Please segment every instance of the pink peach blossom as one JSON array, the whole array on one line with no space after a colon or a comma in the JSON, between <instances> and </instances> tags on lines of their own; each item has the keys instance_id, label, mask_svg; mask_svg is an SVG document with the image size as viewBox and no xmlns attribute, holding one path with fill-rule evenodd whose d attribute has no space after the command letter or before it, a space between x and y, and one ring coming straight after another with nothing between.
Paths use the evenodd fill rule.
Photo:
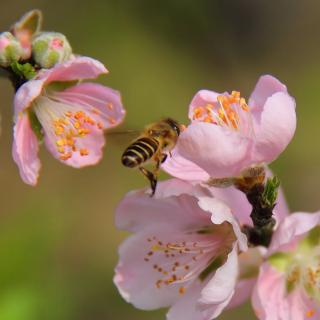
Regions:
<instances>
[{"instance_id":1,"label":"pink peach blossom","mask_svg":"<svg viewBox=\"0 0 320 320\"><path fill-rule=\"evenodd\" d=\"M187 183L176 179L159 183L156 195L152 198L144 191L138 191L130 192L120 203L116 211L116 227L135 233L120 246L120 260L116 269L114 281L123 298L138 308L147 310L165 307L171 307L166 318L170 320L209 320L217 317L228 304L233 297L238 273L238 252L247 250L246 236L240 231L238 223L228 207L224 203L213 197L207 189Z\"/></svg>"},{"instance_id":2,"label":"pink peach blossom","mask_svg":"<svg viewBox=\"0 0 320 320\"><path fill-rule=\"evenodd\" d=\"M320 212L312 214L304 213L295 213L287 217L279 226L275 232L269 249L267 261L261 267L257 283L254 290L252 301L254 309L258 318L262 320L313 320L320 319Z\"/></svg>"},{"instance_id":3,"label":"pink peach blossom","mask_svg":"<svg viewBox=\"0 0 320 320\"><path fill-rule=\"evenodd\" d=\"M66 164L77 168L95 164L101 159L104 142L103 129L114 127L121 122L125 114L119 93L112 89L96 83L78 83L82 79L96 78L100 74L107 73L107 69L99 61L86 57L77 57L57 65L51 69L42 69L35 78L23 84L16 93L14 101L15 119L13 150L13 157L19 168L21 177L26 184L35 185L39 174L40 162L37 155L39 147L38 139L43 136L45 145L55 158Z\"/></svg>"},{"instance_id":4,"label":"pink peach blossom","mask_svg":"<svg viewBox=\"0 0 320 320\"><path fill-rule=\"evenodd\" d=\"M186 180L206 180L210 177L215 178L222 178L240 175L241 171L253 165L259 165L263 163L269 163L276 159L286 147L292 138L296 127L295 101L287 92L286 86L270 75L264 75L259 80L247 104L244 98L240 97L240 92L224 93L220 94L212 91L202 90L197 93L191 102L189 109L189 118L192 122L181 134L171 157L166 160L162 167L173 176Z\"/></svg>"}]
</instances>

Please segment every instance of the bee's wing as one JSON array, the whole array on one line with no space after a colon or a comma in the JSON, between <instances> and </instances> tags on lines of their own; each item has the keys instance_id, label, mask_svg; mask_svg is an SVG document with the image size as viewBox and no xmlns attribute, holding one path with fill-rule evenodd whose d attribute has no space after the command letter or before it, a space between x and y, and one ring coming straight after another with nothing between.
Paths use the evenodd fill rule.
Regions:
<instances>
[{"instance_id":1,"label":"bee's wing","mask_svg":"<svg viewBox=\"0 0 320 320\"><path fill-rule=\"evenodd\" d=\"M133 129L122 129L124 130L116 131L107 131L107 138L109 138L109 141L115 144L127 145L128 144L136 139L141 133L141 131Z\"/></svg>"},{"instance_id":2,"label":"bee's wing","mask_svg":"<svg viewBox=\"0 0 320 320\"><path fill-rule=\"evenodd\" d=\"M107 132L108 137L109 136L113 136L128 135L139 135L141 131L137 130L129 129L128 130L116 131Z\"/></svg>"}]
</instances>

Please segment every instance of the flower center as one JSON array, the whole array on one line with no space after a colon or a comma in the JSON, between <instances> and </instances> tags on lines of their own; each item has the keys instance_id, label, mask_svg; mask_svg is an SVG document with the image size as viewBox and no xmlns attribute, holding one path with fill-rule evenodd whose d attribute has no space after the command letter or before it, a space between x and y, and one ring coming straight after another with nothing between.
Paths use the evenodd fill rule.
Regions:
<instances>
[{"instance_id":1,"label":"flower center","mask_svg":"<svg viewBox=\"0 0 320 320\"><path fill-rule=\"evenodd\" d=\"M286 279L287 291L290 292L298 286L300 286L305 289L306 293L311 297L317 299L320 303L320 256L312 257L308 257L302 256L296 258L292 263L288 269Z\"/></svg>"},{"instance_id":2,"label":"flower center","mask_svg":"<svg viewBox=\"0 0 320 320\"><path fill-rule=\"evenodd\" d=\"M78 153L82 156L86 156L90 154L90 152L87 148L83 146L83 139L89 135L95 129L103 130L103 126L102 123L98 122L84 110L78 110L73 106L58 102L44 96L38 98L34 104L34 110L49 139L53 141L56 149L60 155L60 159L65 161L72 157L73 153Z\"/></svg>"},{"instance_id":3,"label":"flower center","mask_svg":"<svg viewBox=\"0 0 320 320\"><path fill-rule=\"evenodd\" d=\"M177 285L177 289L180 294L184 294L189 283L193 280L198 279L203 282L208 275L213 272L223 264L228 254L232 248L232 244L235 240L235 236L231 227L227 222L219 226L206 227L194 232L187 232L173 238L169 235L165 238L172 238L171 241L164 241L157 236L151 236L146 239L147 243L149 249L144 257L144 261L148 263L159 276L155 282L155 286L159 289L165 286L173 285Z\"/></svg>"},{"instance_id":4,"label":"flower center","mask_svg":"<svg viewBox=\"0 0 320 320\"><path fill-rule=\"evenodd\" d=\"M250 129L252 129L250 117L251 117L250 111L245 99L240 96L240 92L233 90L231 94L222 94L217 97L217 101L211 104L209 102L207 105L194 108L193 113L193 120L210 123L222 126L227 127L233 130L242 131L247 130L248 123L250 123ZM246 121L249 119L250 121Z\"/></svg>"}]
</instances>

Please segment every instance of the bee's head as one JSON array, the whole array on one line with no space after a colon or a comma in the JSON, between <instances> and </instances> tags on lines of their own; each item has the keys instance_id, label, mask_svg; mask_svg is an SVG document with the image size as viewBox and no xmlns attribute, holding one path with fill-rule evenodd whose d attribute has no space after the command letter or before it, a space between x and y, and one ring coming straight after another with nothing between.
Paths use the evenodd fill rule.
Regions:
<instances>
[{"instance_id":1,"label":"bee's head","mask_svg":"<svg viewBox=\"0 0 320 320\"><path fill-rule=\"evenodd\" d=\"M179 136L181 131L180 126L180 124L176 121L170 118L166 118L165 120L164 118L164 122L165 122L176 132L177 136Z\"/></svg>"}]
</instances>

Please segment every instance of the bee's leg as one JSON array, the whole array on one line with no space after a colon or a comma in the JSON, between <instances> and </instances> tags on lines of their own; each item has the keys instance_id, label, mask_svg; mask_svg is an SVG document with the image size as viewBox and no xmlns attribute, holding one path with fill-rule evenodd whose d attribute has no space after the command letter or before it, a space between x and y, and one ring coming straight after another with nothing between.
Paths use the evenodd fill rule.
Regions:
<instances>
[{"instance_id":1,"label":"bee's leg","mask_svg":"<svg viewBox=\"0 0 320 320\"><path fill-rule=\"evenodd\" d=\"M154 159L156 163L155 170L154 174L157 175L158 175L158 174L160 167L161 164L164 163L167 158L167 154L163 153L164 154L161 154Z\"/></svg>"},{"instance_id":2,"label":"bee's leg","mask_svg":"<svg viewBox=\"0 0 320 320\"><path fill-rule=\"evenodd\" d=\"M145 177L149 180L152 192L151 194L151 198L153 196L156 190L157 182L157 176L155 174L148 170L143 167L139 167L139 169Z\"/></svg>"},{"instance_id":3,"label":"bee's leg","mask_svg":"<svg viewBox=\"0 0 320 320\"><path fill-rule=\"evenodd\" d=\"M149 180L152 192L151 194L151 198L155 193L157 184L157 178L161 163L162 163L166 160L167 156L166 154L161 154L153 160L157 161L156 162L154 173L148 170L143 167L139 167L139 169L145 177Z\"/></svg>"},{"instance_id":4,"label":"bee's leg","mask_svg":"<svg viewBox=\"0 0 320 320\"><path fill-rule=\"evenodd\" d=\"M157 183L157 179L160 168L160 166L167 158L167 154L161 154L153 160L157 161L156 162L155 169L153 173L152 173L148 171L152 176L151 180L148 176L148 178L151 184L152 193L151 196L153 196L156 190Z\"/></svg>"},{"instance_id":5,"label":"bee's leg","mask_svg":"<svg viewBox=\"0 0 320 320\"><path fill-rule=\"evenodd\" d=\"M160 162L159 165L160 167L160 163L161 163L161 164L165 162L168 156L167 154L162 154L162 158Z\"/></svg>"}]
</instances>

